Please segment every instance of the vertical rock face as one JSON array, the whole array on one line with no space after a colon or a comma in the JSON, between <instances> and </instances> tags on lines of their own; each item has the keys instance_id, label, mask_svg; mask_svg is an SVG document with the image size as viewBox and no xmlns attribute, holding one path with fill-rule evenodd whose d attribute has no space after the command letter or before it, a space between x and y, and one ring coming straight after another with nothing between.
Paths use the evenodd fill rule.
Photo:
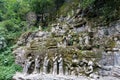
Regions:
<instances>
[{"instance_id":1,"label":"vertical rock face","mask_svg":"<svg viewBox=\"0 0 120 80\"><path fill-rule=\"evenodd\" d=\"M23 47L20 47L16 49L16 51L15 49L13 53L15 54L15 59L16 57L15 61L16 63L22 66L24 65L24 62L26 58L25 57L25 53L26 55L25 50Z\"/></svg>"},{"instance_id":2,"label":"vertical rock face","mask_svg":"<svg viewBox=\"0 0 120 80\"><path fill-rule=\"evenodd\" d=\"M27 21L29 25L34 25L37 20L37 16L36 13L32 12L29 12L26 16Z\"/></svg>"},{"instance_id":3,"label":"vertical rock face","mask_svg":"<svg viewBox=\"0 0 120 80\"><path fill-rule=\"evenodd\" d=\"M76 11L72 14L77 16L69 16L69 15L61 19L61 18L58 19L57 23L51 25L51 31L47 32L42 31L40 30L32 33L30 32L23 34L17 43L17 47L15 48L13 52L15 55L16 59L16 63L22 66L24 70L23 74L16 74L13 78L16 80L20 80L17 78L21 78L24 80L28 79L33 80L34 80L33 77L37 77L39 79L46 80L45 77L48 77L47 80L51 80L52 79L57 78L56 80L61 80L58 78L62 77L61 79L66 80L72 79L75 80L79 80L76 76L80 77L81 76L85 75L83 80L87 80L86 76L88 76L96 79L98 75L103 76L120 76L119 73L120 62L119 64L120 56L120 45L119 47L120 42L119 29L120 25L119 24L119 20L117 23L113 23L107 28L100 26L102 27L98 27L94 28L97 30L92 29L92 26L88 25L87 21L80 17L80 13L76 15Z\"/></svg>"}]
</instances>

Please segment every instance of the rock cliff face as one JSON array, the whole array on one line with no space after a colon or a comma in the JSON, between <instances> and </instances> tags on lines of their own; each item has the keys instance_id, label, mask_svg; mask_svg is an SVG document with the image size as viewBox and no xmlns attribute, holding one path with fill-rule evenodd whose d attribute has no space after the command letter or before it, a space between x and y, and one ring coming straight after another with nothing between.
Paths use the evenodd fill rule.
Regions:
<instances>
[{"instance_id":1,"label":"rock cliff face","mask_svg":"<svg viewBox=\"0 0 120 80\"><path fill-rule=\"evenodd\" d=\"M16 59L16 63L22 66L23 68L23 73L25 74L16 73L16 75L12 78L15 80L27 80L25 79L34 80L63 80L80 80L80 79L84 80L88 80L88 77L93 78L96 80L98 79L102 80L109 79L108 75L109 76L117 80L120 76L120 72L119 74L120 68L120 62L119 64L120 56L120 22L119 20L107 26L101 26L93 27L90 23L86 21L86 19L82 17L82 14L80 14L80 9L79 9L72 11L72 16L68 13L66 17L61 16L57 19L55 23L50 24L51 28L51 30L47 32L40 30L33 32L27 32L22 35L16 45L17 45L13 52L15 55ZM103 77L103 76L107 76L108 77ZM39 56L38 58L36 57Z\"/></svg>"}]
</instances>

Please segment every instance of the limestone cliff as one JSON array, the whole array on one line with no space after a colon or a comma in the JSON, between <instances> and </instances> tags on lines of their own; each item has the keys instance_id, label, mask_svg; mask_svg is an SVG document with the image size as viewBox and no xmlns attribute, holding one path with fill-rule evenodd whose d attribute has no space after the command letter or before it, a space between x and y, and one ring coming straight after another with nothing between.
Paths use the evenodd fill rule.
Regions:
<instances>
[{"instance_id":1,"label":"limestone cliff","mask_svg":"<svg viewBox=\"0 0 120 80\"><path fill-rule=\"evenodd\" d=\"M120 69L115 67L116 65L120 67L120 63L116 61L120 60L120 20L114 22L109 25L105 26L96 26L87 21L81 14L81 10L78 5L78 9L72 10L70 11L72 12L68 12L66 16L62 16L62 14L59 18L58 17L54 23L49 24L51 28L50 31L43 31L40 29L37 31L31 32L27 32L23 34L22 35L18 41L16 45L17 45L13 52L16 58L16 63L20 65L24 68L25 64L25 61L31 56L34 61L38 55L40 56L42 61L41 64L43 66L43 65L45 54L48 54L48 58L50 59L50 69L49 73L51 76L52 72L53 62L53 58L57 52L57 55L61 54L64 62L63 64L64 72L63 74L68 76L66 66L70 71L69 75L82 76L89 76L90 78L90 74L94 73L94 74L102 76L119 76L120 78L120 73L115 70L119 70ZM33 74L35 65L34 62L31 65L30 69L28 70L28 74ZM86 73L90 71L88 70L87 72L87 70L89 66L88 64L91 60L92 61L92 65L93 71L89 73ZM85 59L88 67L84 67L82 63L80 62L84 62ZM78 60L78 62L74 64L73 60L76 59ZM75 80L79 80L81 78L77 78L73 77L72 79ZM32 79L31 77L31 80L37 80L42 79L38 77L38 79ZM40 68L41 73L43 71L43 67ZM24 80L24 79L26 77L24 75L23 79L17 79L20 80ZM77 66L79 66L82 68L77 69L76 70ZM66 79L62 79L67 80L71 79L71 78ZM74 57L75 53L77 57ZM16 79L16 76L14 76L14 79ZM80 69L85 69L86 70L82 70ZM86 79L84 80L88 80L85 77L84 77ZM26 78L25 80L28 79L30 78ZM17 78L19 78L18 76L17 74Z\"/></svg>"}]
</instances>

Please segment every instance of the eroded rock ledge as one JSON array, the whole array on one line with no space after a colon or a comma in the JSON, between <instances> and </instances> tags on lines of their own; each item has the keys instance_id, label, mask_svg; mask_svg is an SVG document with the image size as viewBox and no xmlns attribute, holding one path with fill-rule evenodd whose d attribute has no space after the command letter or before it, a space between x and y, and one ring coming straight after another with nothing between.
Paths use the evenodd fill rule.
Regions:
<instances>
[{"instance_id":1,"label":"eroded rock ledge","mask_svg":"<svg viewBox=\"0 0 120 80\"><path fill-rule=\"evenodd\" d=\"M109 76L103 76L105 77L99 76L100 77L96 76L94 78L83 76L67 76L63 75L65 76L60 75L56 75L46 74L36 74L24 75L21 73L16 73L16 75L14 75L13 80L118 80L120 79L115 77Z\"/></svg>"}]
</instances>

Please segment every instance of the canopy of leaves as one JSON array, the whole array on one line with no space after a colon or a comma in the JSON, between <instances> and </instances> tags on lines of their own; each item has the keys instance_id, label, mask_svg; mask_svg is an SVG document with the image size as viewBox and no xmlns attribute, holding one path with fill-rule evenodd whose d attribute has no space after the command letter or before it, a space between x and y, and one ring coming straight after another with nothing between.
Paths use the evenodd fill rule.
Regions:
<instances>
[{"instance_id":1,"label":"canopy of leaves","mask_svg":"<svg viewBox=\"0 0 120 80\"><path fill-rule=\"evenodd\" d=\"M85 16L86 16L90 19L95 19L93 20L100 22L98 23L103 23L108 24L112 21L119 19L120 19L120 0L80 0L81 7L83 8Z\"/></svg>"}]
</instances>

